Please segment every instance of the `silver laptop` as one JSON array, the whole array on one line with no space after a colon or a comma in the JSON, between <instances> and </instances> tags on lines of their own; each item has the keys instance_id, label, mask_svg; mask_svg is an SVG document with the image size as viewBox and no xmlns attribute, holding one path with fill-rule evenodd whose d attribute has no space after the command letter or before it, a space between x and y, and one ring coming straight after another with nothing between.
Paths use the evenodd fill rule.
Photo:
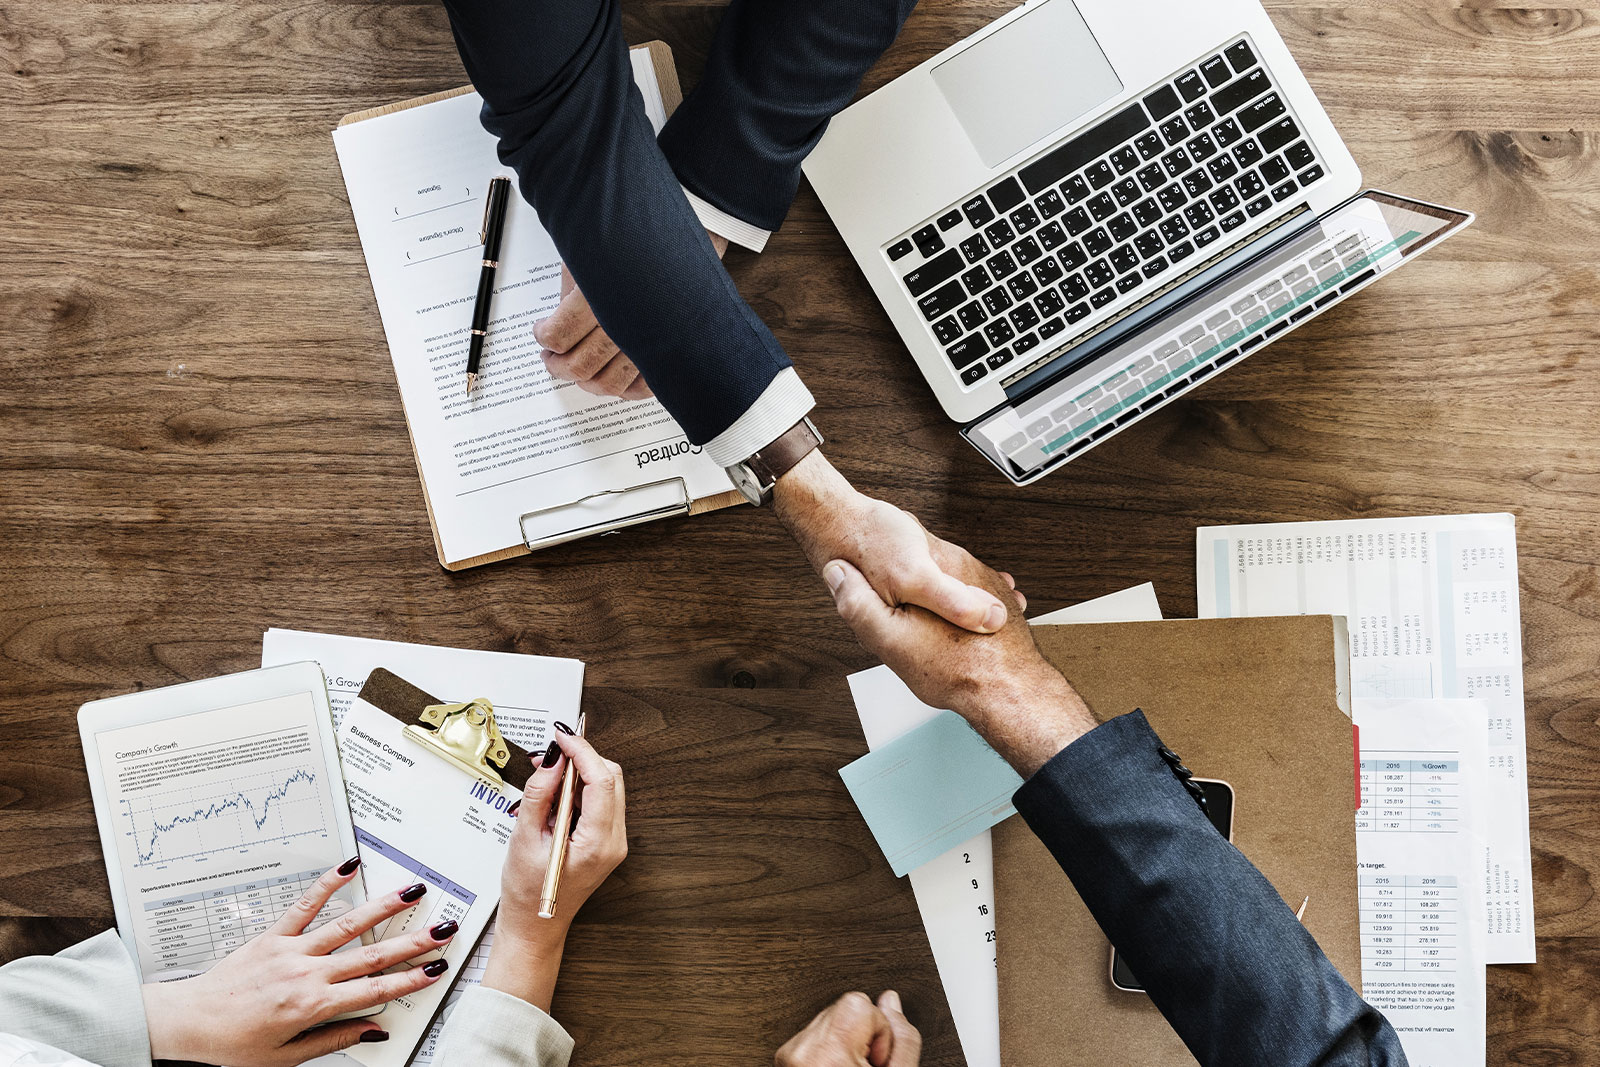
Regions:
<instances>
[{"instance_id":1,"label":"silver laptop","mask_svg":"<svg viewBox=\"0 0 1600 1067\"><path fill-rule=\"evenodd\" d=\"M1032 0L841 112L803 165L805 172L944 409L966 438L1017 485L1039 478L1468 224L1471 214L1362 188L1358 168L1260 5L1252 0L1145 0Z\"/></svg>"}]
</instances>

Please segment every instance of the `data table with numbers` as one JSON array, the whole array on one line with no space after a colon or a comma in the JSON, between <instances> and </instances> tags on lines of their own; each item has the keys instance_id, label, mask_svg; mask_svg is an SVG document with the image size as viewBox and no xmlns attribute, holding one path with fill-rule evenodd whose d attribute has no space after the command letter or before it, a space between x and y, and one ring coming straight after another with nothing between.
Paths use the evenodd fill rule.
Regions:
<instances>
[{"instance_id":1,"label":"data table with numbers","mask_svg":"<svg viewBox=\"0 0 1600 1067\"><path fill-rule=\"evenodd\" d=\"M1459 830L1460 804L1460 767L1457 759L1385 758L1383 753L1373 753L1360 760L1360 807L1357 813L1357 831L1450 833Z\"/></svg>"},{"instance_id":2,"label":"data table with numbers","mask_svg":"<svg viewBox=\"0 0 1600 1067\"><path fill-rule=\"evenodd\" d=\"M1454 970L1458 948L1459 897L1456 877L1362 873L1359 880L1359 893L1364 970L1392 972L1433 972Z\"/></svg>"}]
</instances>

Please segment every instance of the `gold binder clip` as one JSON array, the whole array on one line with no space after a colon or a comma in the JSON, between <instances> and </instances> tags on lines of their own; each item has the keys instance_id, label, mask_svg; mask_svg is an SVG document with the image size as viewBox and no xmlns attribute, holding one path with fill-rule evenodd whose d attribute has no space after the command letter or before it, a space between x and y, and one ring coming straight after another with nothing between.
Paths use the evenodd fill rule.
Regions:
<instances>
[{"instance_id":1,"label":"gold binder clip","mask_svg":"<svg viewBox=\"0 0 1600 1067\"><path fill-rule=\"evenodd\" d=\"M419 723L404 727L405 736L426 746L467 773L487 780L498 787L504 785L500 772L508 763L510 751L495 722L492 705L485 697L465 703L432 705L423 708Z\"/></svg>"}]
</instances>

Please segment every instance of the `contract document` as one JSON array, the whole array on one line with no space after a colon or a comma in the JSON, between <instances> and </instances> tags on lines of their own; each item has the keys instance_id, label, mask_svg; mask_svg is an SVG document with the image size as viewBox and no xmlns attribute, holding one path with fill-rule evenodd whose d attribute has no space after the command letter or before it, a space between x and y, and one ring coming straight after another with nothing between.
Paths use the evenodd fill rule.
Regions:
<instances>
[{"instance_id":1,"label":"contract document","mask_svg":"<svg viewBox=\"0 0 1600 1067\"><path fill-rule=\"evenodd\" d=\"M1455 1067L1486 1062L1486 1019L1481 880L1476 869L1482 853L1481 827L1488 784L1487 703L1480 700L1366 700L1353 701L1353 716L1361 731L1360 774L1362 805L1357 814L1358 889L1361 930L1363 996L1393 1024L1412 1067Z\"/></svg>"},{"instance_id":2,"label":"contract document","mask_svg":"<svg viewBox=\"0 0 1600 1067\"><path fill-rule=\"evenodd\" d=\"M592 395L547 373L532 329L560 300L561 259L531 206L516 195L510 200L478 387L469 397L464 387L470 325L482 257L480 230L489 180L511 174L497 159L496 139L479 124L482 97L468 92L341 125L333 137L403 401L441 561L447 567L470 565L562 533L727 492L733 488L725 473L703 457L657 400L628 401ZM648 50L632 51L635 76L655 128L665 123L663 99ZM546 512L600 493L576 511Z\"/></svg>"},{"instance_id":3,"label":"contract document","mask_svg":"<svg viewBox=\"0 0 1600 1067\"><path fill-rule=\"evenodd\" d=\"M1215 527L1197 530L1197 594L1201 618L1309 614L1342 614L1349 619L1352 694L1355 698L1479 698L1490 706L1487 730L1488 803L1484 818L1485 840L1476 875L1483 887L1487 963L1530 963L1535 957L1519 598L1514 521L1508 513Z\"/></svg>"}]
</instances>

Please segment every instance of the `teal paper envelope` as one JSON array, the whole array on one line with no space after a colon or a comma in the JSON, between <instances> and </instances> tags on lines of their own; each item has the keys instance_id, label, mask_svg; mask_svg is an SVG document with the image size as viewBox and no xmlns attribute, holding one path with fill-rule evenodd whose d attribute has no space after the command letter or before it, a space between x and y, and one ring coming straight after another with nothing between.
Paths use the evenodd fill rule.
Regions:
<instances>
[{"instance_id":1,"label":"teal paper envelope","mask_svg":"<svg viewBox=\"0 0 1600 1067\"><path fill-rule=\"evenodd\" d=\"M931 720L841 769L840 775L896 875L901 876L1016 813L1010 798L1023 782L1014 770L957 714L945 710Z\"/></svg>"}]
</instances>

